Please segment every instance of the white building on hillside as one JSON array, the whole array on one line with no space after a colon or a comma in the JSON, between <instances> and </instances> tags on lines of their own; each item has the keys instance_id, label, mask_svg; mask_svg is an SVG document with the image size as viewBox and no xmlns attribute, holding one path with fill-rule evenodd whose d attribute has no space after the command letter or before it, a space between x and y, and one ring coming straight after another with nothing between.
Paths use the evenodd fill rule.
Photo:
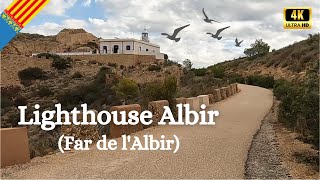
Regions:
<instances>
[{"instance_id":1,"label":"white building on hillside","mask_svg":"<svg viewBox=\"0 0 320 180\"><path fill-rule=\"evenodd\" d=\"M111 39L101 39L99 43L100 43L100 54L127 54L148 55L155 55L157 60L158 59L164 59L164 54L160 53L160 46L150 43L148 35L148 32L145 30L142 34L141 40L133 39L132 38L126 39L117 39L119 38Z\"/></svg>"}]
</instances>

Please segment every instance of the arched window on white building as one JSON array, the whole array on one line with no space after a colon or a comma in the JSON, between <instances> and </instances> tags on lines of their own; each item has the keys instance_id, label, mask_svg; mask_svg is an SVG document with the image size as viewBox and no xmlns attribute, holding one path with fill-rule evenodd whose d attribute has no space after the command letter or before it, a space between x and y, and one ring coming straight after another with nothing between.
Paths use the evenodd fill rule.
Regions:
<instances>
[{"instance_id":1,"label":"arched window on white building","mask_svg":"<svg viewBox=\"0 0 320 180\"><path fill-rule=\"evenodd\" d=\"M103 46L103 54L107 54L108 53L107 50L107 46Z\"/></svg>"},{"instance_id":2,"label":"arched window on white building","mask_svg":"<svg viewBox=\"0 0 320 180\"><path fill-rule=\"evenodd\" d=\"M129 45L127 45L126 48L126 50L131 50L131 46Z\"/></svg>"},{"instance_id":3,"label":"arched window on white building","mask_svg":"<svg viewBox=\"0 0 320 180\"><path fill-rule=\"evenodd\" d=\"M113 52L115 54L117 54L119 50L119 46L118 45L114 45Z\"/></svg>"}]
</instances>

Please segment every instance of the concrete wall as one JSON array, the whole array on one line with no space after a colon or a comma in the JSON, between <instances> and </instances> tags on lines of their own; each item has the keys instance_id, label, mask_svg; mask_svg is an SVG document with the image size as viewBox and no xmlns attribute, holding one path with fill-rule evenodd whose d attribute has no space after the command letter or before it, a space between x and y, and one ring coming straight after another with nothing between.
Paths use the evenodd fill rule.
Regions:
<instances>
[{"instance_id":1,"label":"concrete wall","mask_svg":"<svg viewBox=\"0 0 320 180\"><path fill-rule=\"evenodd\" d=\"M153 123L149 126L147 127L153 126L157 126L159 121L160 121L163 115L164 111L164 106L169 106L169 102L166 100L159 100L161 101L156 101L150 102L148 106L148 110L153 113Z\"/></svg>"},{"instance_id":2,"label":"concrete wall","mask_svg":"<svg viewBox=\"0 0 320 180\"><path fill-rule=\"evenodd\" d=\"M227 97L229 97L233 95L232 93L231 86L232 85L228 85L226 88L226 93Z\"/></svg>"},{"instance_id":3,"label":"concrete wall","mask_svg":"<svg viewBox=\"0 0 320 180\"><path fill-rule=\"evenodd\" d=\"M209 96L207 95L200 95L199 97L198 95L199 103L200 107L202 104L206 105L206 107L208 107L210 103L209 100Z\"/></svg>"},{"instance_id":4,"label":"concrete wall","mask_svg":"<svg viewBox=\"0 0 320 180\"><path fill-rule=\"evenodd\" d=\"M186 100L186 104L189 104L190 106L190 110L196 111L199 112L200 110L200 102L198 97L194 97L190 98L187 98Z\"/></svg>"},{"instance_id":5,"label":"concrete wall","mask_svg":"<svg viewBox=\"0 0 320 180\"><path fill-rule=\"evenodd\" d=\"M221 88L220 87L221 99L223 100L227 98L227 88L225 87Z\"/></svg>"},{"instance_id":6,"label":"concrete wall","mask_svg":"<svg viewBox=\"0 0 320 180\"><path fill-rule=\"evenodd\" d=\"M236 94L235 88L235 84L232 84L231 87L232 93L233 95Z\"/></svg>"},{"instance_id":7,"label":"concrete wall","mask_svg":"<svg viewBox=\"0 0 320 180\"><path fill-rule=\"evenodd\" d=\"M115 125L113 122L113 120L111 120L110 127L110 133L109 137L112 138L117 138L124 134L129 134L143 130L143 127L141 123L138 123L140 124L134 126L130 125L124 126L120 125ZM130 111L134 111L134 110L140 113L141 113L141 106L138 104L133 104L131 105L115 106L111 108L111 111L117 111L118 113L118 121L121 121L120 117L121 119L120 112L125 110L127 118Z\"/></svg>"},{"instance_id":8,"label":"concrete wall","mask_svg":"<svg viewBox=\"0 0 320 180\"><path fill-rule=\"evenodd\" d=\"M183 105L187 103L186 102L187 98L177 98L176 97L175 102L176 105L181 104ZM179 108L175 107L174 114L176 119L178 116L177 117L178 114L178 109ZM185 110L186 109L182 108L182 114L184 118L185 116Z\"/></svg>"},{"instance_id":9,"label":"concrete wall","mask_svg":"<svg viewBox=\"0 0 320 180\"><path fill-rule=\"evenodd\" d=\"M215 99L213 94L208 94L209 98L209 104L214 104L215 103Z\"/></svg>"},{"instance_id":10,"label":"concrete wall","mask_svg":"<svg viewBox=\"0 0 320 180\"><path fill-rule=\"evenodd\" d=\"M236 86L236 92L239 93L241 91L238 87L238 86L237 82L235 86Z\"/></svg>"},{"instance_id":11,"label":"concrete wall","mask_svg":"<svg viewBox=\"0 0 320 180\"><path fill-rule=\"evenodd\" d=\"M216 102L220 102L222 100L221 93L221 89L215 89L213 93L215 101Z\"/></svg>"},{"instance_id":12,"label":"concrete wall","mask_svg":"<svg viewBox=\"0 0 320 180\"><path fill-rule=\"evenodd\" d=\"M11 166L17 164L22 164L26 163L30 161L29 144L28 139L27 128L23 127L24 128L1 128L0 130L1 144L1 169L2 167Z\"/></svg>"}]
</instances>

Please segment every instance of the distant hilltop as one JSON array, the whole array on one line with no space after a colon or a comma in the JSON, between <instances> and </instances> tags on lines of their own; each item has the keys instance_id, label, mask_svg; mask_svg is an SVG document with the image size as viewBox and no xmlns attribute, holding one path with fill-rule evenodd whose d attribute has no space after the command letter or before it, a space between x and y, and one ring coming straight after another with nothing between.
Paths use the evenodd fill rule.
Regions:
<instances>
[{"instance_id":1,"label":"distant hilltop","mask_svg":"<svg viewBox=\"0 0 320 180\"><path fill-rule=\"evenodd\" d=\"M98 38L92 34L87 32L83 29L62 29L57 35L51 36L46 36L37 34L21 33L16 36L4 49L3 52L4 54L8 53L26 55L30 56L34 52L69 52L75 50L79 48L90 47L90 43L98 43Z\"/></svg>"}]
</instances>

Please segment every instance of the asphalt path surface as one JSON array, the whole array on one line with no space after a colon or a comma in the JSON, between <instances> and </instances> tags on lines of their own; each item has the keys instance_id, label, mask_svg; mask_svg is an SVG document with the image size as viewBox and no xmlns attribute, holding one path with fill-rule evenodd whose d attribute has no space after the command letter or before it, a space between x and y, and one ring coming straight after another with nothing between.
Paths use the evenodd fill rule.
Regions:
<instances>
[{"instance_id":1,"label":"asphalt path surface","mask_svg":"<svg viewBox=\"0 0 320 180\"><path fill-rule=\"evenodd\" d=\"M59 153L42 157L35 158L29 163L24 165L2 169L2 178L19 178L30 179L34 178L41 179L50 178L54 179L59 178L112 178L137 179L146 178L150 179L175 178L244 178L245 167L245 163L250 145L254 135L259 129L262 120L268 113L271 108L273 101L273 96L271 91L258 87L243 85L239 85L241 92L225 100L211 106L210 109L219 111L220 115L216 120L216 125L212 126L160 126L142 131L131 135L141 138L146 134L159 138L163 135L172 140L174 134L180 139L180 148L174 155L173 151L121 151L122 139L117 139L120 148L115 151L100 151L93 147L88 151L72 151L64 154Z\"/></svg>"}]
</instances>

